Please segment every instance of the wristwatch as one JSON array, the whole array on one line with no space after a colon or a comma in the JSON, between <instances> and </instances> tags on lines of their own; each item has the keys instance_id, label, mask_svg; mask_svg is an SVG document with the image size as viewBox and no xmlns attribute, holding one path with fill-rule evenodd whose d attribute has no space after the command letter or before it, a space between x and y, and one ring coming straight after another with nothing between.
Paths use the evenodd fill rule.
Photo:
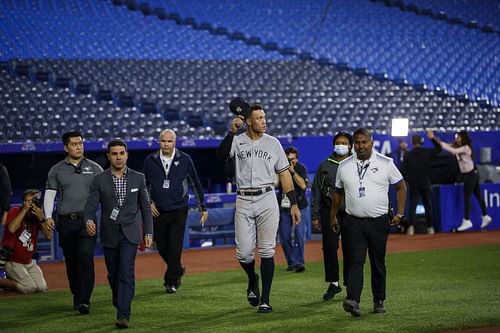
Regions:
<instances>
[{"instance_id":1,"label":"wristwatch","mask_svg":"<svg viewBox=\"0 0 500 333\"><path fill-rule=\"evenodd\" d=\"M396 214L396 216L400 219L402 219L404 216L404 214L398 214L400 213Z\"/></svg>"}]
</instances>

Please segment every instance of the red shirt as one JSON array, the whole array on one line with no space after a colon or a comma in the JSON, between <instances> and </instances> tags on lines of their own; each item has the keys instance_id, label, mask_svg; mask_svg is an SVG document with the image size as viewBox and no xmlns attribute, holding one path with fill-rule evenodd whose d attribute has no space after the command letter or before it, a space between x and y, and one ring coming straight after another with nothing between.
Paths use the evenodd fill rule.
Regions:
<instances>
[{"instance_id":1,"label":"red shirt","mask_svg":"<svg viewBox=\"0 0 500 333\"><path fill-rule=\"evenodd\" d=\"M9 210L7 217L7 225L6 223L3 239L2 246L10 248L14 250L9 260L21 264L30 264L32 260L32 257L36 250L37 240L40 227L40 222L32 223L25 223L26 219L33 219L37 221L36 217L25 217L17 231L15 233L11 233L7 227L20 212L22 207L14 207ZM31 233L32 251L28 251L28 246L25 247L19 238L25 229Z\"/></svg>"}]
</instances>

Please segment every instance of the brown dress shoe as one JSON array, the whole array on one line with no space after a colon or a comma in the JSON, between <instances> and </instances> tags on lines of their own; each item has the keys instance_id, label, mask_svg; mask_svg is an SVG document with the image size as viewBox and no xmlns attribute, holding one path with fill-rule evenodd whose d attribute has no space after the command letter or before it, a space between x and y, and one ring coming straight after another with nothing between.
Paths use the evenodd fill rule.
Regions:
<instances>
[{"instance_id":1,"label":"brown dress shoe","mask_svg":"<svg viewBox=\"0 0 500 333\"><path fill-rule=\"evenodd\" d=\"M126 319L118 319L115 323L116 328L125 329L129 327L129 321Z\"/></svg>"}]
</instances>

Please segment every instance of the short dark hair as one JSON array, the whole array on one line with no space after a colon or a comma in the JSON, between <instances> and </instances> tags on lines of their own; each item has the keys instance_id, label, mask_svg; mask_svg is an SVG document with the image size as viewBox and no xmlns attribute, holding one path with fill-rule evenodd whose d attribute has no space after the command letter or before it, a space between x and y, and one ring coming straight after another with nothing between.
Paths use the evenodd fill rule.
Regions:
<instances>
[{"instance_id":1,"label":"short dark hair","mask_svg":"<svg viewBox=\"0 0 500 333\"><path fill-rule=\"evenodd\" d=\"M255 103L257 104L253 104L250 106L250 110L248 114L247 118L250 117L253 112L253 111L260 110L264 110L262 105Z\"/></svg>"},{"instance_id":2,"label":"short dark hair","mask_svg":"<svg viewBox=\"0 0 500 333\"><path fill-rule=\"evenodd\" d=\"M333 145L335 145L335 141L340 137L344 137L348 140L351 147L353 146L353 138L349 133L340 131L341 132L336 133L333 139L332 144Z\"/></svg>"},{"instance_id":3,"label":"short dark hair","mask_svg":"<svg viewBox=\"0 0 500 333\"><path fill-rule=\"evenodd\" d=\"M40 190L34 189L28 189L23 192L23 202L26 198L26 197L30 195L35 196L35 195L39 197L37 198L40 199L42 194Z\"/></svg>"},{"instance_id":4,"label":"short dark hair","mask_svg":"<svg viewBox=\"0 0 500 333\"><path fill-rule=\"evenodd\" d=\"M417 135L413 135L412 138L412 145L421 145L423 142L423 138L421 136Z\"/></svg>"},{"instance_id":5,"label":"short dark hair","mask_svg":"<svg viewBox=\"0 0 500 333\"><path fill-rule=\"evenodd\" d=\"M128 147L125 141L124 141L120 139L114 139L110 141L107 146L107 151L109 154L111 147L119 146L123 146L125 149L125 151L128 151Z\"/></svg>"},{"instance_id":6,"label":"short dark hair","mask_svg":"<svg viewBox=\"0 0 500 333\"><path fill-rule=\"evenodd\" d=\"M70 141L71 138L76 137L82 137L83 139L83 136L80 131L71 131L64 133L62 136L62 141L64 145L67 145Z\"/></svg>"},{"instance_id":7,"label":"short dark hair","mask_svg":"<svg viewBox=\"0 0 500 333\"><path fill-rule=\"evenodd\" d=\"M372 141L373 139L371 131L366 128L359 128L353 133L353 137L357 136L358 135L363 135L368 136Z\"/></svg>"},{"instance_id":8,"label":"short dark hair","mask_svg":"<svg viewBox=\"0 0 500 333\"><path fill-rule=\"evenodd\" d=\"M292 146L285 148L285 154L287 155L291 153L295 154L298 159L299 155L298 150L296 147Z\"/></svg>"}]
</instances>

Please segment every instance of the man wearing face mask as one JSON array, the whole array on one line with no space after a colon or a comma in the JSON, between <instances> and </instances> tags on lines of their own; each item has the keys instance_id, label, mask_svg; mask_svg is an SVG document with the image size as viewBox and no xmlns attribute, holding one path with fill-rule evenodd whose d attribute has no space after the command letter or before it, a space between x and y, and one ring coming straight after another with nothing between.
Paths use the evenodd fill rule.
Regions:
<instances>
[{"instance_id":1,"label":"man wearing face mask","mask_svg":"<svg viewBox=\"0 0 500 333\"><path fill-rule=\"evenodd\" d=\"M322 298L327 301L333 299L333 297L343 289L339 286L339 275L338 254L339 234L338 230L334 231L330 226L329 216L331 208L336 176L339 163L351 154L353 140L350 134L343 132L338 132L333 139L334 151L326 160L322 161L317 170L314 178L311 190L311 215L313 227L321 230L322 234L323 255L324 259L325 280L328 284L328 288ZM345 286L347 279L347 267L348 263L347 256L344 246L344 235L342 235L343 263L343 277ZM340 209L337 216L338 221L342 224L345 216L345 209Z\"/></svg>"}]
</instances>

